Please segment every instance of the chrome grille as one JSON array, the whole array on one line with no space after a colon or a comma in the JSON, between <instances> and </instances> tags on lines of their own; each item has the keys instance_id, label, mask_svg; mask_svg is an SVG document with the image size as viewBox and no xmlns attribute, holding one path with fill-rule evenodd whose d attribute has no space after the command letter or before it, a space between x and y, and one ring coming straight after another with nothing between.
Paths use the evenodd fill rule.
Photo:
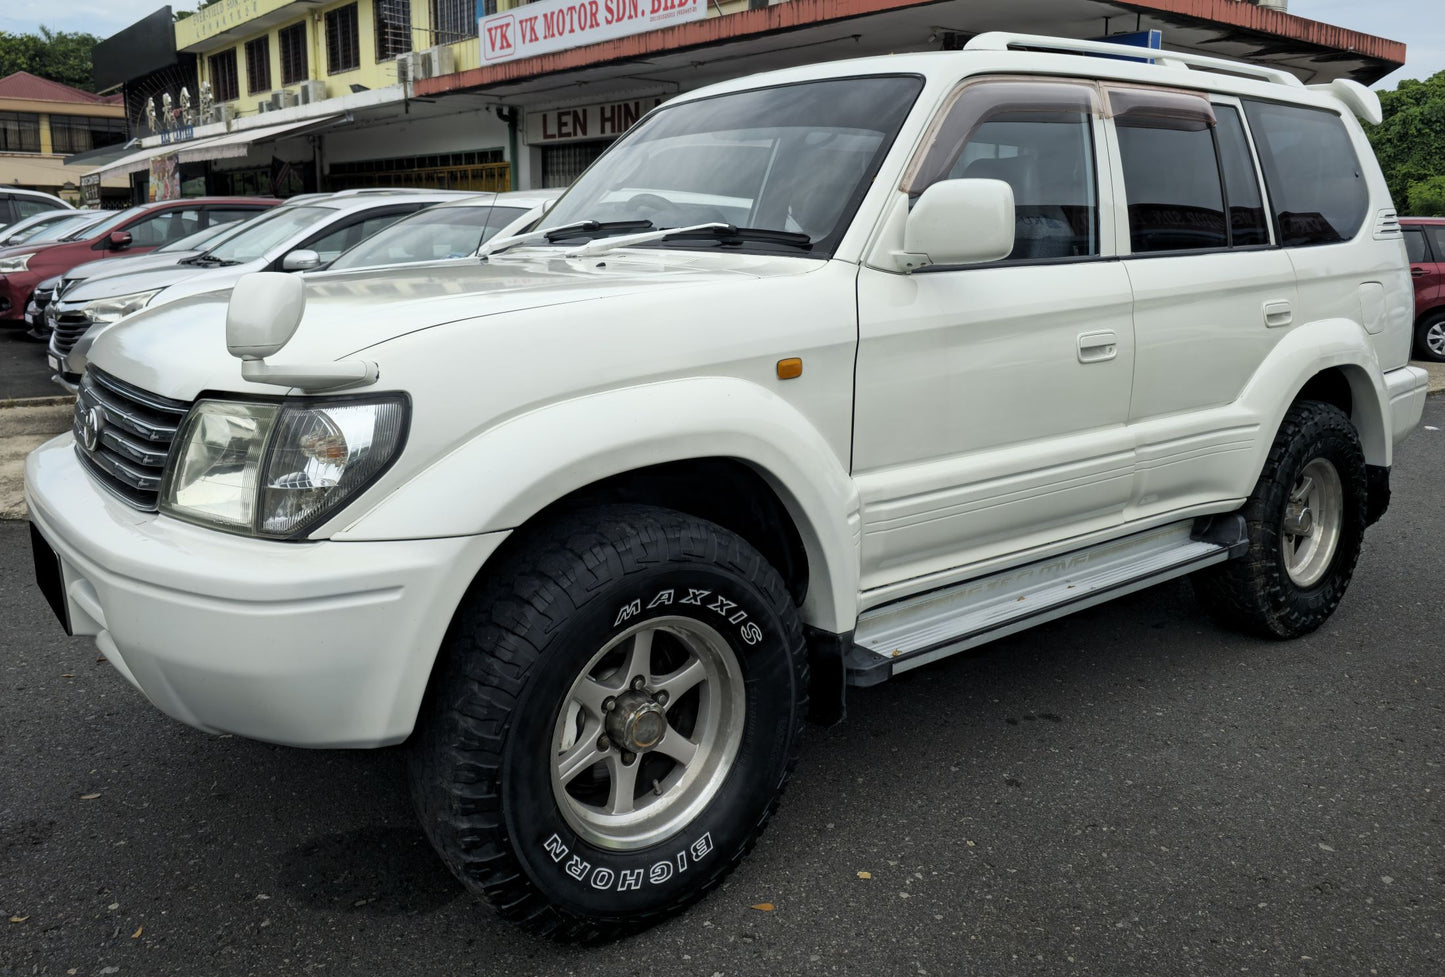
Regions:
<instances>
[{"instance_id":1,"label":"chrome grille","mask_svg":"<svg viewBox=\"0 0 1445 977\"><path fill-rule=\"evenodd\" d=\"M75 409L74 428L77 454L90 472L103 486L131 506L146 511L156 511L161 482L172 441L191 404L148 393L111 376L91 366L81 380ZM101 422L92 447L87 447L87 421L93 411Z\"/></svg>"},{"instance_id":2,"label":"chrome grille","mask_svg":"<svg viewBox=\"0 0 1445 977\"><path fill-rule=\"evenodd\" d=\"M52 344L54 351L63 357L67 356L93 323L86 314L78 312L66 312L51 317L53 328L53 337Z\"/></svg>"}]
</instances>

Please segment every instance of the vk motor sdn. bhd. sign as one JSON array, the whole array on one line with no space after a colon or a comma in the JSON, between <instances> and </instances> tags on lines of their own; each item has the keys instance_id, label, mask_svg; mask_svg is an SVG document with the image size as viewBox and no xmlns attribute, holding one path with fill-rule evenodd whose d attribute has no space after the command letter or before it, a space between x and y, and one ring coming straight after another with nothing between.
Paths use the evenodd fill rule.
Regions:
<instances>
[{"instance_id":1,"label":"vk motor sdn. bhd. sign","mask_svg":"<svg viewBox=\"0 0 1445 977\"><path fill-rule=\"evenodd\" d=\"M478 19L483 64L490 64L539 55L624 37L703 18L707 12L706 0L544 0Z\"/></svg>"}]
</instances>

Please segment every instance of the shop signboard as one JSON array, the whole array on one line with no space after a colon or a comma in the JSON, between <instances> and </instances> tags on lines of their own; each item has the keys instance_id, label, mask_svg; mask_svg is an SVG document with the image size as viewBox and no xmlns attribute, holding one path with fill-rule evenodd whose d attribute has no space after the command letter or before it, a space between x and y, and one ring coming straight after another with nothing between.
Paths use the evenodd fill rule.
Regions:
<instances>
[{"instance_id":1,"label":"shop signboard","mask_svg":"<svg viewBox=\"0 0 1445 977\"><path fill-rule=\"evenodd\" d=\"M526 118L526 142L533 145L616 138L638 121L641 117L665 99L658 96L616 102L552 109L528 114Z\"/></svg>"},{"instance_id":2,"label":"shop signboard","mask_svg":"<svg viewBox=\"0 0 1445 977\"><path fill-rule=\"evenodd\" d=\"M706 0L541 0L478 19L478 29L483 64L494 64L568 49L629 36L704 18L707 14Z\"/></svg>"},{"instance_id":3,"label":"shop signboard","mask_svg":"<svg viewBox=\"0 0 1445 977\"><path fill-rule=\"evenodd\" d=\"M177 153L153 157L150 161L149 172L148 195L151 202L181 198L178 158Z\"/></svg>"},{"instance_id":4,"label":"shop signboard","mask_svg":"<svg viewBox=\"0 0 1445 977\"><path fill-rule=\"evenodd\" d=\"M82 206L90 208L99 208L101 204L101 174L97 172L81 176L80 185Z\"/></svg>"}]
</instances>

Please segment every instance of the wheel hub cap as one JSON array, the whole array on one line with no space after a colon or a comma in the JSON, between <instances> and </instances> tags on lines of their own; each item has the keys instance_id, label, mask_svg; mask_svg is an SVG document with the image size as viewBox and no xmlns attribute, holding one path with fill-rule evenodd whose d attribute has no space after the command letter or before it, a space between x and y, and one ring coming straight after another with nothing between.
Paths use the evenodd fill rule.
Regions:
<instances>
[{"instance_id":1,"label":"wheel hub cap","mask_svg":"<svg viewBox=\"0 0 1445 977\"><path fill-rule=\"evenodd\" d=\"M1292 582L1299 587L1313 587L1323 580L1333 561L1341 537L1344 518L1344 495L1341 477L1332 463L1324 458L1315 458L1305 466L1289 494L1281 524L1281 546L1285 570Z\"/></svg>"},{"instance_id":2,"label":"wheel hub cap","mask_svg":"<svg viewBox=\"0 0 1445 977\"><path fill-rule=\"evenodd\" d=\"M663 707L645 692L633 691L617 697L614 708L608 713L605 727L611 739L623 749L638 753L650 749L659 743L668 728Z\"/></svg>"}]
</instances>

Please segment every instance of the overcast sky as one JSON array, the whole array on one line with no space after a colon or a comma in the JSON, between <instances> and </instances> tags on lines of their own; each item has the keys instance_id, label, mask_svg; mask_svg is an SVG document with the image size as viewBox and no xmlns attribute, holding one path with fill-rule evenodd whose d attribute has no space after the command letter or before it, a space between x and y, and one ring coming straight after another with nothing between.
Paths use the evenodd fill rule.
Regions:
<instances>
[{"instance_id":1,"label":"overcast sky","mask_svg":"<svg viewBox=\"0 0 1445 977\"><path fill-rule=\"evenodd\" d=\"M1425 78L1445 68L1445 21L1439 0L1290 0L1290 13L1408 43L1406 67L1388 77L1382 87L1392 87L1401 78ZM31 33L43 24L57 30L86 31L105 37L163 6L155 0L0 0L0 30L16 33ZM194 0L178 0L172 4L173 9L194 9Z\"/></svg>"}]
</instances>

